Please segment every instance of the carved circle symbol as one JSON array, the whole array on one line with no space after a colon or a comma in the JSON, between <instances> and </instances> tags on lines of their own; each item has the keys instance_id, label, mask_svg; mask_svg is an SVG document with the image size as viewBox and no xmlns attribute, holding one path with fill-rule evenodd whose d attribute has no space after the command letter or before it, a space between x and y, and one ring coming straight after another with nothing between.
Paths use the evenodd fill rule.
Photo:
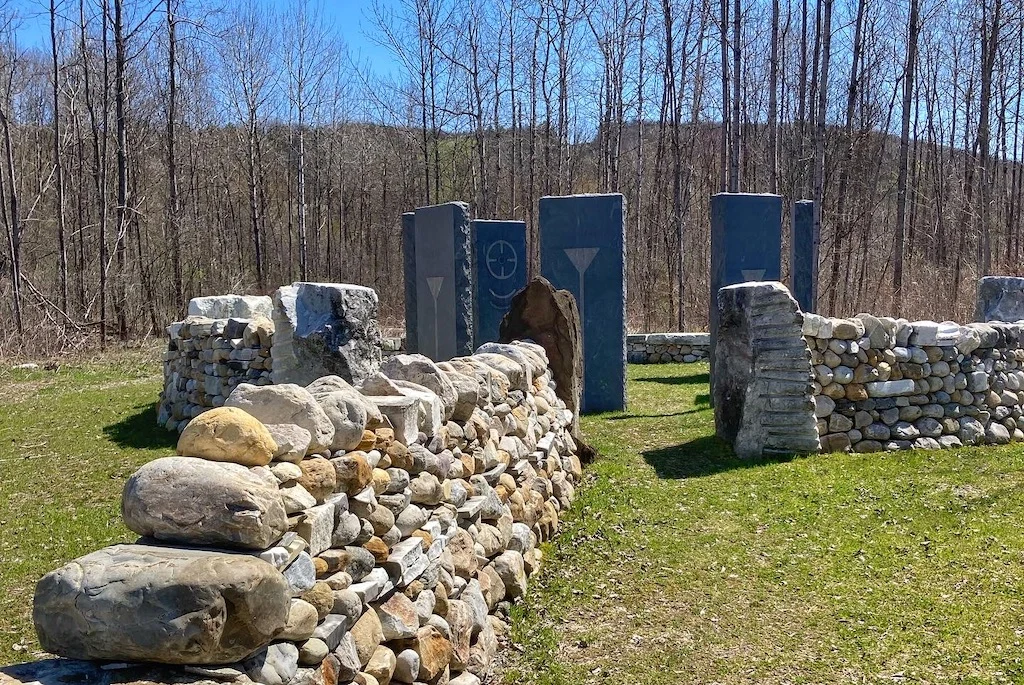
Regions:
<instances>
[{"instance_id":1,"label":"carved circle symbol","mask_svg":"<svg viewBox=\"0 0 1024 685\"><path fill-rule=\"evenodd\" d=\"M489 272L493 277L499 280L505 280L513 276L518 265L518 257L513 247L509 242L499 239L491 244L486 251L486 265Z\"/></svg>"}]
</instances>

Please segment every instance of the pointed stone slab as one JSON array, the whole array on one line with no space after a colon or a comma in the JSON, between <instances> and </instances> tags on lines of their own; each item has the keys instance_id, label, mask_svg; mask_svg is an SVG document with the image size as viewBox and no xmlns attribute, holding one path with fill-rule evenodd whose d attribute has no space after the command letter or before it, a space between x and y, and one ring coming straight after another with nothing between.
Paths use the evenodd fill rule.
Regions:
<instances>
[{"instance_id":1,"label":"pointed stone slab","mask_svg":"<svg viewBox=\"0 0 1024 685\"><path fill-rule=\"evenodd\" d=\"M583 351L583 384L582 411L590 413L625 409L626 403L625 374L625 301L626 293L624 252L625 232L623 197L618 194L540 198L541 271L554 287L570 291L576 299L582 325Z\"/></svg>"},{"instance_id":2,"label":"pointed stone slab","mask_svg":"<svg viewBox=\"0 0 1024 685\"><path fill-rule=\"evenodd\" d=\"M453 202L440 205L417 208L413 216L411 249L405 254L408 261L410 250L414 258L415 316L406 318L407 345L435 361L444 361L457 356L471 354L473 349L473 258L468 207L465 203Z\"/></svg>"}]
</instances>

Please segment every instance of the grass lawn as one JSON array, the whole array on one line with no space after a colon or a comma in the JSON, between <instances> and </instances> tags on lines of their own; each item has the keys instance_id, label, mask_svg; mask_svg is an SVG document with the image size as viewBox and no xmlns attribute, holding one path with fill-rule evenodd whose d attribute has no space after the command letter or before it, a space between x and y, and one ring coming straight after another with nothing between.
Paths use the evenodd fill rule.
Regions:
<instances>
[{"instance_id":1,"label":"grass lawn","mask_svg":"<svg viewBox=\"0 0 1024 685\"><path fill-rule=\"evenodd\" d=\"M1024 635L1024 449L1014 447L861 455L825 455L754 464L739 461L713 435L713 413L708 405L707 367L702 365L630 366L630 411L585 418L583 429L604 456L593 466L560 538L549 548L546 572L517 610L513 633L518 648L507 661L506 682L577 683L621 683L1024 682L1021 645Z\"/></svg>"},{"instance_id":2,"label":"grass lawn","mask_svg":"<svg viewBox=\"0 0 1024 685\"><path fill-rule=\"evenodd\" d=\"M560 537L546 549L547 565L524 603L515 608L514 646L502 654L507 683L846 682L1024 682L1022 658L1024 555L1024 450L1015 447L871 455L829 455L755 464L740 462L713 435L713 415L707 404L707 367L700 365L630 366L630 411L585 418L584 430L604 456L590 470ZM112 542L133 539L119 521L119 495L123 482L139 464L173 450L173 438L155 427L155 404L161 383L155 355L132 354L115 360L67 365L59 371L0 373L0 665L30 659L38 651L30 620L32 589L38 577L68 560Z\"/></svg>"}]
</instances>

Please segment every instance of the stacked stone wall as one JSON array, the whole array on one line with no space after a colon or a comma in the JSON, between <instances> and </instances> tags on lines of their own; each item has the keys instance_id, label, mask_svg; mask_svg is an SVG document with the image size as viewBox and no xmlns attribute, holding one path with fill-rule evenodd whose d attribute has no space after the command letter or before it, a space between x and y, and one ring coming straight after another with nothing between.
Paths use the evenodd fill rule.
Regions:
<instances>
[{"instance_id":1,"label":"stacked stone wall","mask_svg":"<svg viewBox=\"0 0 1024 685\"><path fill-rule=\"evenodd\" d=\"M475 685L489 676L498 645L507 631L506 617L543 561L538 544L554 536L583 473L570 428L574 417L557 396L544 349L529 342L483 345L474 355L436 364L421 355L397 355L356 388L335 375L315 380L307 386L239 384L221 407L194 418L179 436L178 453L146 464L127 481L121 502L126 525L142 537L134 544L116 545L76 560L42 578L35 593L34 617L43 649L69 658L167 664L145 675L154 682L175 682L186 674L214 681L279 685L358 682L362 685L429 682ZM18 682L29 682L41 671L26 667L16 673ZM68 662L69 673L82 663Z\"/></svg>"},{"instance_id":2,"label":"stacked stone wall","mask_svg":"<svg viewBox=\"0 0 1024 685\"><path fill-rule=\"evenodd\" d=\"M223 405L228 395L241 383L264 385L269 383L272 369L271 349L274 326L270 319L260 316L254 319L238 318L213 319L201 316L192 316L169 326L167 350L163 357L164 388L160 398L158 422L171 430L183 429L192 418L209 409Z\"/></svg>"},{"instance_id":3,"label":"stacked stone wall","mask_svg":"<svg viewBox=\"0 0 1024 685\"><path fill-rule=\"evenodd\" d=\"M1024 325L995 322L960 325L952 322L910 321L862 314L845 320L805 314L803 330L811 358L816 419L823 451L853 450L863 452L917 448L950 448L979 444L1001 444L1024 439L1024 350L1020 343Z\"/></svg>"},{"instance_id":4,"label":"stacked stone wall","mask_svg":"<svg viewBox=\"0 0 1024 685\"><path fill-rule=\"evenodd\" d=\"M629 363L689 363L708 360L710 352L710 335L705 333L683 332L685 333L665 333L635 334L627 336L627 354Z\"/></svg>"}]
</instances>

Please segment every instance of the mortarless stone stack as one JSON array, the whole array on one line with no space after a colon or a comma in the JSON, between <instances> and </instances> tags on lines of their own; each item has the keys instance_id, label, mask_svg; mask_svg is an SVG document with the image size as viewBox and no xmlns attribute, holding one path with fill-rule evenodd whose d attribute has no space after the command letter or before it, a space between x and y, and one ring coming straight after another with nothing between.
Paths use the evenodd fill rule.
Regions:
<instances>
[{"instance_id":1,"label":"mortarless stone stack","mask_svg":"<svg viewBox=\"0 0 1024 685\"><path fill-rule=\"evenodd\" d=\"M477 685L489 673L511 603L521 597L542 559L539 543L552 538L582 476L571 428L574 416L557 394L544 347L528 342L489 345L472 355L436 364L421 355L398 355L357 387L334 375L306 384L238 385L222 407L200 414L183 430L176 455L146 463L127 481L122 498L123 519L142 539L86 555L45 576L37 586L33 611L43 649L71 658L145 663L117 671L119 681L158 683L215 681L275 685L426 683ZM43 676L55 682L104 682L102 672L71 660L3 669L13 683L30 683Z\"/></svg>"},{"instance_id":2,"label":"mortarless stone stack","mask_svg":"<svg viewBox=\"0 0 1024 685\"><path fill-rule=\"evenodd\" d=\"M716 431L719 436L733 444L736 454L741 457L755 457L775 453L817 453L819 446L811 397L808 351L801 338L802 316L797 304L784 286L776 282L754 282L725 287L718 291L718 329L713 387Z\"/></svg>"}]
</instances>

